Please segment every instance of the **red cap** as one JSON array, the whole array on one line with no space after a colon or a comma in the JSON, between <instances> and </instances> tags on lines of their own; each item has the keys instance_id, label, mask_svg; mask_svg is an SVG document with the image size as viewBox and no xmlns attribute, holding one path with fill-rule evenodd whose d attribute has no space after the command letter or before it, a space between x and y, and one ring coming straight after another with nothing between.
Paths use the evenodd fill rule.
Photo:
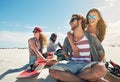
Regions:
<instances>
[{"instance_id":1,"label":"red cap","mask_svg":"<svg viewBox=\"0 0 120 82\"><path fill-rule=\"evenodd\" d=\"M33 29L39 31L37 32L42 32L42 29L40 27L36 27Z\"/></svg>"}]
</instances>

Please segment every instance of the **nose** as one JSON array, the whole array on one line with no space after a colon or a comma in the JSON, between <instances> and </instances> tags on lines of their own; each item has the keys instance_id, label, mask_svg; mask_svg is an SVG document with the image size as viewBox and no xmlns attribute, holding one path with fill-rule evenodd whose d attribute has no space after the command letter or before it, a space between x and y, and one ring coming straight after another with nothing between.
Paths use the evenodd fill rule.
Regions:
<instances>
[{"instance_id":1,"label":"nose","mask_svg":"<svg viewBox=\"0 0 120 82\"><path fill-rule=\"evenodd\" d=\"M93 21L92 17L91 19L90 17L89 22Z\"/></svg>"}]
</instances>

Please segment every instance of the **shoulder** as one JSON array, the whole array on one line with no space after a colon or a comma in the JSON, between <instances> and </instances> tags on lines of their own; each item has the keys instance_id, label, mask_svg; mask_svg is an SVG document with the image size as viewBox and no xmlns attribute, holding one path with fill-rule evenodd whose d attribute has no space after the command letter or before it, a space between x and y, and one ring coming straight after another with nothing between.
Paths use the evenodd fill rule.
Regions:
<instances>
[{"instance_id":1,"label":"shoulder","mask_svg":"<svg viewBox=\"0 0 120 82\"><path fill-rule=\"evenodd\" d=\"M64 45L70 45L70 43L68 39L68 38L67 36L64 40Z\"/></svg>"},{"instance_id":2,"label":"shoulder","mask_svg":"<svg viewBox=\"0 0 120 82\"><path fill-rule=\"evenodd\" d=\"M85 32L86 37L87 37L90 42L95 42L93 41L98 42L99 42L98 38L97 37L92 35L88 32Z\"/></svg>"},{"instance_id":3,"label":"shoulder","mask_svg":"<svg viewBox=\"0 0 120 82\"><path fill-rule=\"evenodd\" d=\"M30 38L29 37L28 42L33 42L34 41L34 37Z\"/></svg>"},{"instance_id":4,"label":"shoulder","mask_svg":"<svg viewBox=\"0 0 120 82\"><path fill-rule=\"evenodd\" d=\"M66 38L63 40L68 42L68 40L69 42L68 37L64 37Z\"/></svg>"},{"instance_id":5,"label":"shoulder","mask_svg":"<svg viewBox=\"0 0 120 82\"><path fill-rule=\"evenodd\" d=\"M86 32L84 32L87 37L90 38L98 38L94 35L90 34L91 33L84 31Z\"/></svg>"}]
</instances>

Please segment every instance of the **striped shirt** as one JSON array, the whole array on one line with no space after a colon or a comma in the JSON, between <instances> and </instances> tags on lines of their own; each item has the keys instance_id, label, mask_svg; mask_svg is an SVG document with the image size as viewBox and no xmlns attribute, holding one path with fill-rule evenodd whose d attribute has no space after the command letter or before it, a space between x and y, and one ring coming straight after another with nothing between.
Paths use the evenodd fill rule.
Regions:
<instances>
[{"instance_id":1,"label":"striped shirt","mask_svg":"<svg viewBox=\"0 0 120 82\"><path fill-rule=\"evenodd\" d=\"M71 53L73 54L71 59L74 61L80 61L91 62L90 48L90 46L88 42L88 40L86 36L85 36L79 41L74 41L75 45L79 48L79 56L77 57L74 56L74 52Z\"/></svg>"}]
</instances>

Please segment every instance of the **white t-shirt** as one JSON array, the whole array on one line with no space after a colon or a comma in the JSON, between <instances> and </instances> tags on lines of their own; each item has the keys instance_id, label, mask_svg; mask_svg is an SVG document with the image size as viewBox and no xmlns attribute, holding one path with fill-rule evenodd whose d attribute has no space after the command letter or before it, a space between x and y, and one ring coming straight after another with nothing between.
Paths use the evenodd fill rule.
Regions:
<instances>
[{"instance_id":1,"label":"white t-shirt","mask_svg":"<svg viewBox=\"0 0 120 82\"><path fill-rule=\"evenodd\" d=\"M59 44L54 43L50 40L49 39L49 43L47 47L47 52L56 51L56 49L58 45Z\"/></svg>"}]
</instances>

